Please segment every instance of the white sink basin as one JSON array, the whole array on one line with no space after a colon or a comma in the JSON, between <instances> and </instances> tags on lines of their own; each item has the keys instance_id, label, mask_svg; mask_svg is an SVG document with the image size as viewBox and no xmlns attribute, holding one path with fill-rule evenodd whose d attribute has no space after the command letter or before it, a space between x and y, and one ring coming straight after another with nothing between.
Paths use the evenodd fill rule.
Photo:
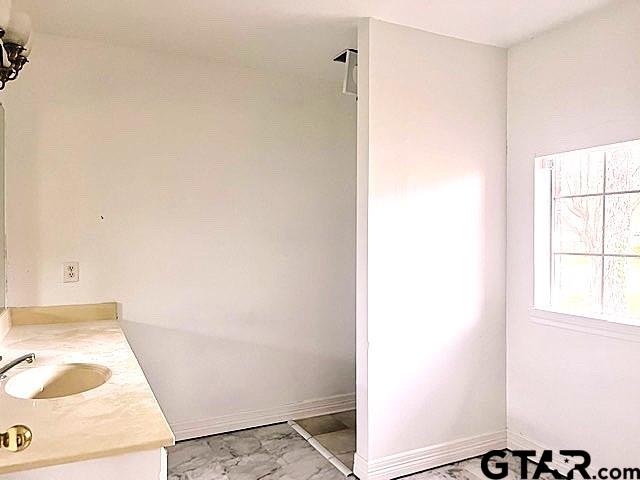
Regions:
<instances>
[{"instance_id":1,"label":"white sink basin","mask_svg":"<svg viewBox=\"0 0 640 480\"><path fill-rule=\"evenodd\" d=\"M11 396L24 399L48 399L68 396L94 389L104 384L111 377L111 370L106 367L94 364L73 363L30 368L12 377L5 386L5 391Z\"/></svg>"}]
</instances>

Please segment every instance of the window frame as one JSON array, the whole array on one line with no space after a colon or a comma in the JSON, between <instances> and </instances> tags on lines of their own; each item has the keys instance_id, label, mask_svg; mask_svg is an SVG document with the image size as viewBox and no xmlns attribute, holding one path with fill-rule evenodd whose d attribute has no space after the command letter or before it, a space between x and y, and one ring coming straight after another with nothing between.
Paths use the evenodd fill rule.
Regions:
<instances>
[{"instance_id":1,"label":"window frame","mask_svg":"<svg viewBox=\"0 0 640 480\"><path fill-rule=\"evenodd\" d=\"M605 263L606 258L631 258L640 259L640 254L618 253L606 253L606 206L607 198L615 195L640 194L640 189L607 192L607 167L608 153L612 148L640 142L636 139L538 156L534 160L534 285L533 306L530 312L532 317L540 323L547 325L554 324L573 330L578 326L589 324L588 333L600 332L598 325L603 322L623 328L619 333L624 337L640 335L640 316L617 316L604 313ZM587 253L554 251L554 224L555 204L559 199L600 197L602 201L602 245L599 253ZM555 258L560 255L573 255L589 258L601 258L600 275L600 312L563 311L552 304L555 270ZM603 184L601 192L570 195L556 195L554 191L553 160L561 154L581 151L586 154L603 152L604 156Z\"/></svg>"}]
</instances>

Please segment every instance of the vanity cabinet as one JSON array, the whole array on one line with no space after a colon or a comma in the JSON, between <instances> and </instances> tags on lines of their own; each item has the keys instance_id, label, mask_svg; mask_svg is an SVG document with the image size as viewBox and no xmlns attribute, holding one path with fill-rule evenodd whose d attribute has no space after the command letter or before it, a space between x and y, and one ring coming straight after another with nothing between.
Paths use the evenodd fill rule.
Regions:
<instances>
[{"instance_id":1,"label":"vanity cabinet","mask_svg":"<svg viewBox=\"0 0 640 480\"><path fill-rule=\"evenodd\" d=\"M167 480L167 457L165 448L146 451L129 453L122 455L82 461L0 475L0 480L122 480Z\"/></svg>"}]
</instances>

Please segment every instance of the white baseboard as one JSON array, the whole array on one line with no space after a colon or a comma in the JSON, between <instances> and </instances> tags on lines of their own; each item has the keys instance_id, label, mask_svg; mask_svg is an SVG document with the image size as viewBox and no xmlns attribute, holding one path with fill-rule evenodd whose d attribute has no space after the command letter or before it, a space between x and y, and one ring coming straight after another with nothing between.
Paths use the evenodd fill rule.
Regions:
<instances>
[{"instance_id":1,"label":"white baseboard","mask_svg":"<svg viewBox=\"0 0 640 480\"><path fill-rule=\"evenodd\" d=\"M191 421L175 422L170 424L177 441L206 436L265 425L299 419L351 410L355 409L355 393L350 393L325 398L306 401L258 410L241 412L234 414L227 415Z\"/></svg>"},{"instance_id":2,"label":"white baseboard","mask_svg":"<svg viewBox=\"0 0 640 480\"><path fill-rule=\"evenodd\" d=\"M480 455L492 450L501 450L507 448L507 431L499 431L444 443L386 457L370 462L356 454L354 461L354 473L361 480L388 480L422 471Z\"/></svg>"},{"instance_id":3,"label":"white baseboard","mask_svg":"<svg viewBox=\"0 0 640 480\"><path fill-rule=\"evenodd\" d=\"M553 450L553 461L547 465L564 475L565 475L572 469L575 463L571 457L566 457L559 454L558 450L544 445L521 434L512 431L508 431L507 438L507 448L510 450L535 450L537 454L534 460L537 462L543 450ZM598 468L592 466L587 469L592 478L597 474ZM579 474L575 478L582 478ZM564 462L566 458L569 462Z\"/></svg>"}]
</instances>

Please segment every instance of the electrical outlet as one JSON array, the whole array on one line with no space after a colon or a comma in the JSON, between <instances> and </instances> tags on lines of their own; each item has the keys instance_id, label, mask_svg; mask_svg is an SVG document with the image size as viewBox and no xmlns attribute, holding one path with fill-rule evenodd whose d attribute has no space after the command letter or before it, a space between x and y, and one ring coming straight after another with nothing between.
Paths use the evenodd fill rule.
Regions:
<instances>
[{"instance_id":1,"label":"electrical outlet","mask_svg":"<svg viewBox=\"0 0 640 480\"><path fill-rule=\"evenodd\" d=\"M78 282L79 280L79 262L67 262L63 264L63 283Z\"/></svg>"}]
</instances>

